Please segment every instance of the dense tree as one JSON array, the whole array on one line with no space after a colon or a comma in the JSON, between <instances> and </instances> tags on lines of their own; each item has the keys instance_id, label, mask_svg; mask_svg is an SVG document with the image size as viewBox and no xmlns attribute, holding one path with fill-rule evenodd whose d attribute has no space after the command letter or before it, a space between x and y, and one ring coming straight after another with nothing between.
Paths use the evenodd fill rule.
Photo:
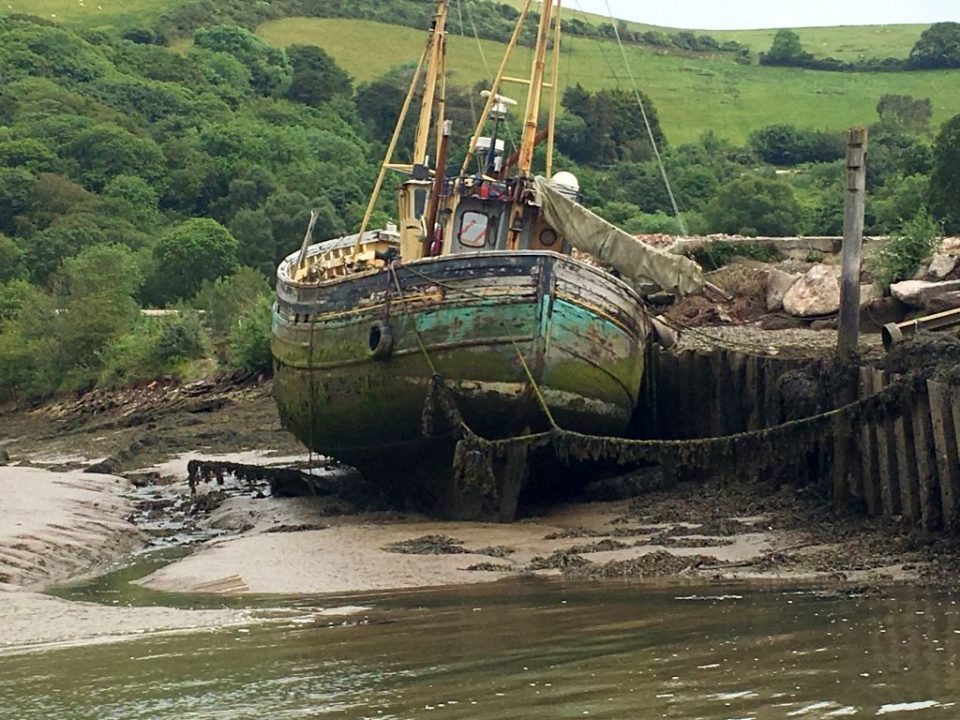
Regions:
<instances>
[{"instance_id":1,"label":"dense tree","mask_svg":"<svg viewBox=\"0 0 960 720\"><path fill-rule=\"evenodd\" d=\"M803 163L830 162L844 156L845 144L840 134L798 128L789 124L779 124L764 127L752 133L749 138L749 145L764 162L780 166L792 166Z\"/></svg>"},{"instance_id":2,"label":"dense tree","mask_svg":"<svg viewBox=\"0 0 960 720\"><path fill-rule=\"evenodd\" d=\"M130 329L140 312L133 298L143 280L132 251L122 246L99 244L83 250L75 257L66 260L57 278L60 291L62 312L58 317L57 332L60 349L58 360L59 369L66 376L73 376L82 384L92 382L98 371L98 355L112 339Z\"/></svg>"},{"instance_id":3,"label":"dense tree","mask_svg":"<svg viewBox=\"0 0 960 720\"><path fill-rule=\"evenodd\" d=\"M233 273L238 267L237 255L239 250L237 241L224 226L211 219L199 218L185 221L160 237L154 249L155 268L153 277L148 280L149 298L158 304L191 297L198 291L204 280L212 280Z\"/></svg>"},{"instance_id":4,"label":"dense tree","mask_svg":"<svg viewBox=\"0 0 960 720\"><path fill-rule=\"evenodd\" d=\"M880 119L880 124L885 128L893 132L901 133L926 134L930 132L930 123L932 116L932 104L929 98L916 99L909 95L884 94L879 100L876 109Z\"/></svg>"},{"instance_id":5,"label":"dense tree","mask_svg":"<svg viewBox=\"0 0 960 720\"><path fill-rule=\"evenodd\" d=\"M21 263L22 251L18 244L12 239L0 233L0 283L4 283L19 278L23 273L23 268Z\"/></svg>"},{"instance_id":6,"label":"dense tree","mask_svg":"<svg viewBox=\"0 0 960 720\"><path fill-rule=\"evenodd\" d=\"M102 194L103 208L112 215L123 219L135 226L146 230L154 228L162 221L158 208L158 194L143 178L127 175L117 175L105 187Z\"/></svg>"},{"instance_id":7,"label":"dense tree","mask_svg":"<svg viewBox=\"0 0 960 720\"><path fill-rule=\"evenodd\" d=\"M892 177L930 173L933 161L933 152L929 143L918 136L886 130L884 125L873 127L868 143L867 188L870 193L883 185Z\"/></svg>"},{"instance_id":8,"label":"dense tree","mask_svg":"<svg viewBox=\"0 0 960 720\"><path fill-rule=\"evenodd\" d=\"M29 209L31 192L36 179L33 174L22 168L0 168L0 231L11 235L16 234L22 215Z\"/></svg>"},{"instance_id":9,"label":"dense tree","mask_svg":"<svg viewBox=\"0 0 960 720\"><path fill-rule=\"evenodd\" d=\"M46 284L53 274L63 263L67 259L90 247L107 242L107 237L94 214L83 213L66 216L56 221L46 229L32 236L24 241L24 261L34 282L40 284Z\"/></svg>"},{"instance_id":10,"label":"dense tree","mask_svg":"<svg viewBox=\"0 0 960 720\"><path fill-rule=\"evenodd\" d=\"M722 232L749 235L792 235L797 233L802 219L802 211L791 186L785 181L754 176L735 179L721 187L706 209L705 214L712 228Z\"/></svg>"},{"instance_id":11,"label":"dense tree","mask_svg":"<svg viewBox=\"0 0 960 720\"><path fill-rule=\"evenodd\" d=\"M790 29L779 29L775 35L770 50L762 55L760 60L761 64L787 66L801 65L812 58L811 54L804 50L798 34Z\"/></svg>"},{"instance_id":12,"label":"dense tree","mask_svg":"<svg viewBox=\"0 0 960 720\"><path fill-rule=\"evenodd\" d=\"M289 85L292 77L292 69L286 53L282 50L268 45L247 29L236 26L217 26L198 29L194 36L194 42L197 47L217 52L224 52L233 56L250 70L253 89L263 95L276 95L284 93Z\"/></svg>"},{"instance_id":13,"label":"dense tree","mask_svg":"<svg viewBox=\"0 0 960 720\"><path fill-rule=\"evenodd\" d=\"M166 174L165 160L162 151L152 139L139 137L115 125L101 124L81 131L64 149L65 158L76 167L70 174L86 187L97 191L101 190L114 178L120 175L131 175L138 176L153 184L162 184Z\"/></svg>"},{"instance_id":14,"label":"dense tree","mask_svg":"<svg viewBox=\"0 0 960 720\"><path fill-rule=\"evenodd\" d=\"M934 164L930 184L930 207L935 216L944 222L946 231L953 233L960 232L960 114L945 122L935 142Z\"/></svg>"},{"instance_id":15,"label":"dense tree","mask_svg":"<svg viewBox=\"0 0 960 720\"><path fill-rule=\"evenodd\" d=\"M955 68L960 67L960 23L954 22L942 22L933 24L922 33L918 41L911 50L909 57L909 64L914 67L923 69L946 68Z\"/></svg>"},{"instance_id":16,"label":"dense tree","mask_svg":"<svg viewBox=\"0 0 960 720\"><path fill-rule=\"evenodd\" d=\"M293 45L287 48L287 53L293 69L293 77L286 96L295 101L310 105L319 105L329 101L335 96L352 94L352 82L349 75L320 47L309 45Z\"/></svg>"},{"instance_id":17,"label":"dense tree","mask_svg":"<svg viewBox=\"0 0 960 720\"><path fill-rule=\"evenodd\" d=\"M570 126L564 128L564 133L557 136L557 144L561 151L576 162L595 165L602 165L625 160L644 160L654 156L650 142L650 133L659 147L664 147L666 140L660 128L657 112L650 97L641 92L639 96L643 109L642 113L636 94L622 90L604 89L592 94L586 91L578 84L567 89L562 100L563 107L569 112L579 116L583 122L583 127ZM644 113L650 126L649 134L644 119ZM575 130L575 134L566 134L571 130Z\"/></svg>"},{"instance_id":18,"label":"dense tree","mask_svg":"<svg viewBox=\"0 0 960 720\"><path fill-rule=\"evenodd\" d=\"M48 172L55 172L61 163L55 152L39 141L31 138L26 138L19 140L10 140L0 143L0 165L8 167L20 167L33 173Z\"/></svg>"}]
</instances>

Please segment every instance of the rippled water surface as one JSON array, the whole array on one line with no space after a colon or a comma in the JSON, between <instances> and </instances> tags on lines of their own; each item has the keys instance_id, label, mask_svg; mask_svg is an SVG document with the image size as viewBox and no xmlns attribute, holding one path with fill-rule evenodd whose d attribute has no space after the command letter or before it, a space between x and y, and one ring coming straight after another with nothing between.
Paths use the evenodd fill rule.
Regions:
<instances>
[{"instance_id":1,"label":"rippled water surface","mask_svg":"<svg viewBox=\"0 0 960 720\"><path fill-rule=\"evenodd\" d=\"M837 592L688 586L653 589L636 585L574 585L521 581L475 588L349 599L374 606L361 623L310 617L310 609L330 604L328 600L296 599L305 617L268 626L146 638L112 645L90 646L0 657L0 718L428 718L435 719L677 718L692 719L885 717L915 719L960 717L960 609L952 595L912 590L887 590L881 596L853 597Z\"/></svg>"}]
</instances>

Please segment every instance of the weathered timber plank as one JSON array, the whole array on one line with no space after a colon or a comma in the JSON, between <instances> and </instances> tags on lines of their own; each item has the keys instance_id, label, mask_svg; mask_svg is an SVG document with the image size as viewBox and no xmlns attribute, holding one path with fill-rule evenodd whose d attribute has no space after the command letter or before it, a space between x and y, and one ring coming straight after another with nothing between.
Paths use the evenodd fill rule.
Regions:
<instances>
[{"instance_id":1,"label":"weathered timber plank","mask_svg":"<svg viewBox=\"0 0 960 720\"><path fill-rule=\"evenodd\" d=\"M953 530L960 525L957 503L960 498L960 462L958 456L952 412L950 406L948 386L927 380L937 467L940 486L944 526L945 530Z\"/></svg>"},{"instance_id":2,"label":"weathered timber plank","mask_svg":"<svg viewBox=\"0 0 960 720\"><path fill-rule=\"evenodd\" d=\"M754 431L760 428L760 395L761 379L760 358L755 355L748 355L746 359L744 400L747 404L746 422L748 431Z\"/></svg>"},{"instance_id":3,"label":"weathered timber plank","mask_svg":"<svg viewBox=\"0 0 960 720\"><path fill-rule=\"evenodd\" d=\"M924 384L914 400L911 422L913 434L913 446L915 455L918 481L918 499L921 525L924 529L934 530L942 526L942 515L939 485L936 466L936 455L934 446L931 411L927 386Z\"/></svg>"},{"instance_id":4,"label":"weathered timber plank","mask_svg":"<svg viewBox=\"0 0 960 720\"><path fill-rule=\"evenodd\" d=\"M887 517L894 517L900 513L900 500L898 472L893 434L892 420L885 417L876 422L876 433L878 468L883 514ZM878 392L887 386L887 377L883 371L874 370L874 389Z\"/></svg>"},{"instance_id":5,"label":"weathered timber plank","mask_svg":"<svg viewBox=\"0 0 960 720\"><path fill-rule=\"evenodd\" d=\"M875 515L881 511L881 498L877 468L878 464L876 442L876 428L874 422L862 420L860 431L860 464L863 492L868 514ZM874 384L874 377L872 368L860 368L860 382L861 398L869 397L875 393Z\"/></svg>"},{"instance_id":6,"label":"weathered timber plank","mask_svg":"<svg viewBox=\"0 0 960 720\"><path fill-rule=\"evenodd\" d=\"M746 367L747 357L741 352L733 352L726 354L729 365L729 377L730 383L726 391L728 399L727 428L727 434L731 434L745 431L751 398L746 391Z\"/></svg>"},{"instance_id":7,"label":"weathered timber plank","mask_svg":"<svg viewBox=\"0 0 960 720\"><path fill-rule=\"evenodd\" d=\"M778 387L778 381L780 373L780 369L777 360L770 358L766 358L764 362L765 368L764 376L766 386L764 396L765 406L765 427L771 427L778 424L782 421L780 410L780 395Z\"/></svg>"},{"instance_id":8,"label":"weathered timber plank","mask_svg":"<svg viewBox=\"0 0 960 720\"><path fill-rule=\"evenodd\" d=\"M833 455L831 491L835 507L842 509L846 504L852 494L850 483L851 455L854 449L853 440L849 425L843 417L839 415L833 418Z\"/></svg>"},{"instance_id":9,"label":"weathered timber plank","mask_svg":"<svg viewBox=\"0 0 960 720\"><path fill-rule=\"evenodd\" d=\"M908 412L895 419L893 423L893 438L895 446L897 463L899 470L899 482L901 509L902 515L912 523L919 521L921 517L919 500L920 494L917 455L914 445L914 435L912 425L912 413Z\"/></svg>"},{"instance_id":10,"label":"weathered timber plank","mask_svg":"<svg viewBox=\"0 0 960 720\"><path fill-rule=\"evenodd\" d=\"M727 354L719 348L714 348L707 357L710 374L713 385L713 398L710 404L711 426L711 435L722 436L727 434L728 395L730 389L728 381L727 364Z\"/></svg>"}]
</instances>

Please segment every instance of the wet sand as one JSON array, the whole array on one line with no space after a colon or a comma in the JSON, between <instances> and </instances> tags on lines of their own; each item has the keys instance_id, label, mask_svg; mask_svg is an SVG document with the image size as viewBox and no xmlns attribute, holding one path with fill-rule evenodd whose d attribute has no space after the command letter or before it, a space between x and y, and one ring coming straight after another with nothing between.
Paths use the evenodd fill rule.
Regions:
<instances>
[{"instance_id":1,"label":"wet sand","mask_svg":"<svg viewBox=\"0 0 960 720\"><path fill-rule=\"evenodd\" d=\"M141 544L138 529L126 519L133 510L131 503L121 495L128 483L122 478L78 471L54 472L37 467L0 467L0 562L0 582L28 588L42 587L74 577L94 567L103 567L123 557Z\"/></svg>"},{"instance_id":2,"label":"wet sand","mask_svg":"<svg viewBox=\"0 0 960 720\"><path fill-rule=\"evenodd\" d=\"M128 483L122 478L76 471L56 472L38 468L0 467L0 582L0 652L33 647L107 641L150 633L191 630L250 622L248 613L241 611L190 611L167 608L111 607L97 604L68 602L35 591L93 573L100 574L123 560L143 543L137 527L125 519L132 511L131 503L121 495Z\"/></svg>"},{"instance_id":3,"label":"wet sand","mask_svg":"<svg viewBox=\"0 0 960 720\"><path fill-rule=\"evenodd\" d=\"M391 514L317 517L309 500L233 498L211 515L211 522L222 528L241 523L249 528L241 536L215 541L191 555L161 569L138 582L148 588L173 592L269 593L300 594L346 593L456 585L488 582L519 575L560 576L561 567L535 568L547 557L594 545L615 533L633 532L618 549L575 552L595 564L626 560L665 550L682 557L707 552L718 562L748 562L786 541L779 533L743 533L723 540L724 546L706 547L675 548L667 549L655 539L677 525L651 526L640 523L618 524L629 503L566 504L537 517L510 524L435 521L418 516L400 517ZM272 529L302 526L306 520L324 528L280 533ZM426 538L448 538L452 547L433 547ZM391 547L399 543L418 544L424 545L402 553Z\"/></svg>"}]
</instances>

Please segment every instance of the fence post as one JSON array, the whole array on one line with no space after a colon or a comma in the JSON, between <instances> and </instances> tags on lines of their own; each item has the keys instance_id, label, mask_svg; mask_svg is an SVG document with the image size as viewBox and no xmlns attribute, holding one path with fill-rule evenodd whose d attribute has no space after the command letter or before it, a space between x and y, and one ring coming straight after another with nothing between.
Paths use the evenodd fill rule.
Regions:
<instances>
[{"instance_id":1,"label":"fence post","mask_svg":"<svg viewBox=\"0 0 960 720\"><path fill-rule=\"evenodd\" d=\"M861 251L864 221L867 129L859 126L850 129L847 151L844 217L844 232L842 250L841 298L839 317L838 355L842 361L850 362L857 348L859 331Z\"/></svg>"}]
</instances>

